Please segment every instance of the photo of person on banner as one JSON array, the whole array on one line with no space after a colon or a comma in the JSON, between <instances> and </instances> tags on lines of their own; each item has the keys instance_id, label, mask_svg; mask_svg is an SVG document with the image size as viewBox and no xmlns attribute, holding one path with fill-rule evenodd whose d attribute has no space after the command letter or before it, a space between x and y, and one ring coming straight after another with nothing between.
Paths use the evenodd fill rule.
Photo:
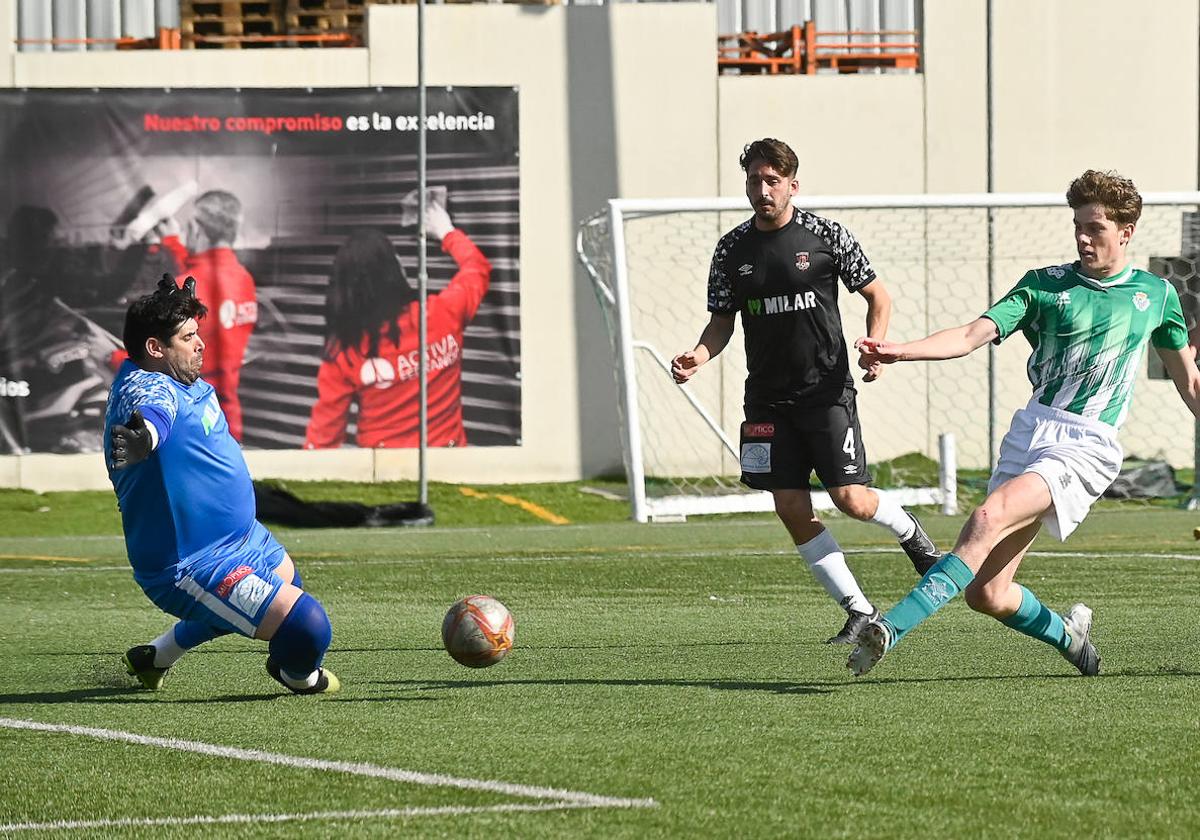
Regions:
<instances>
[{"instance_id":1,"label":"photo of person on banner","mask_svg":"<svg viewBox=\"0 0 1200 840\"><path fill-rule=\"evenodd\" d=\"M419 442L419 307L417 290L410 284L391 240L380 230L371 228L355 231L343 244L335 257L326 298L326 344L317 379L318 395L306 432L305 448L332 448L344 444L351 403L358 402L356 444L365 448L413 448ZM434 447L466 445L468 441L462 418L461 378L464 331L476 313L488 289L492 265L464 231L454 227L445 206L432 202L426 207L425 227L454 261L458 270L445 290L427 296L428 444Z\"/></svg>"},{"instance_id":2,"label":"photo of person on banner","mask_svg":"<svg viewBox=\"0 0 1200 840\"><path fill-rule=\"evenodd\" d=\"M351 131L329 114L416 113L417 88L363 89L0 89L0 153L8 176L0 181L0 455L100 451L100 418L108 388L127 355L120 338L128 305L155 290L162 276L197 279L197 296L210 310L199 335L206 345L202 377L215 387L235 439L247 449L282 450L341 446L417 446L416 224L420 219L414 132ZM521 265L518 91L506 86L430 90L430 112L489 117L489 126L437 132L431 139L425 205L432 209L429 254L431 408L436 445L511 446L521 443ZM471 235L452 230L449 214ZM462 205L447 199L450 183Z\"/></svg>"},{"instance_id":3,"label":"photo of person on banner","mask_svg":"<svg viewBox=\"0 0 1200 840\"><path fill-rule=\"evenodd\" d=\"M185 241L180 235L177 222L162 240L162 244L180 264L180 278L191 275L196 281L197 297L214 315L200 324L200 336L206 347L201 376L214 386L227 418L232 436L240 442L243 436L243 415L238 389L247 346L257 321L256 288L254 278L240 262L233 249L242 221L242 205L238 197L225 190L208 190L193 201L193 216L188 222Z\"/></svg>"}]
</instances>

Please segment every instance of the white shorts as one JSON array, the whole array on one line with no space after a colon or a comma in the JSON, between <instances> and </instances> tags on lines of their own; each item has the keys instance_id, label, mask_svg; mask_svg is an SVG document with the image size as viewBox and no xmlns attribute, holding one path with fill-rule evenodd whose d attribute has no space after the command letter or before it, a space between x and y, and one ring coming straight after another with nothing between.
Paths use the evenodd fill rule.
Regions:
<instances>
[{"instance_id":1,"label":"white shorts","mask_svg":"<svg viewBox=\"0 0 1200 840\"><path fill-rule=\"evenodd\" d=\"M999 458L988 486L989 494L1006 481L1027 472L1037 474L1044 479L1050 490L1053 506L1041 518L1047 530L1061 541L1065 540L1085 518L1091 506L1118 476L1124 455L1114 428L1105 423L1031 401L1027 406L1015 412L1010 427L1001 444Z\"/></svg>"}]
</instances>

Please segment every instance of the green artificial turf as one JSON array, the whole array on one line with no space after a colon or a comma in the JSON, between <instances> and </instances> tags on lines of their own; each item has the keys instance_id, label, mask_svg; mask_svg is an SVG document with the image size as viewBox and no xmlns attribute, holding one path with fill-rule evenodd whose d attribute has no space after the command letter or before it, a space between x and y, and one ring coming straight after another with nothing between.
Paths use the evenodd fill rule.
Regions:
<instances>
[{"instance_id":1,"label":"green artificial turf","mask_svg":"<svg viewBox=\"0 0 1200 840\"><path fill-rule=\"evenodd\" d=\"M263 671L265 644L232 636L212 642L182 660L158 694L136 690L119 665L120 653L169 626L129 577L117 523L92 494L46 497L0 540L0 717L108 730L614 798L654 799L654 807L591 807L532 812L466 809L546 805L553 797L423 784L0 726L0 824L246 815L248 823L106 826L49 833L75 837L732 837L1180 837L1200 835L1199 618L1200 552L1190 533L1200 516L1146 505L1096 512L1066 546L1040 539L1018 578L1055 608L1083 599L1096 609L1095 640L1104 659L1102 676L1084 680L1053 651L953 603L914 633L867 677L854 680L843 667L847 650L822 644L841 624L841 613L819 590L769 517L644 526L622 522L623 508L600 523L277 532L334 622L334 643L325 663L344 681L340 695L316 698L285 696ZM506 602L517 620L517 644L509 659L485 671L459 667L439 647L440 618L454 599L484 591ZM835 517L830 521L868 592L886 607L915 581L910 565L881 530ZM262 816L413 808L455 811L269 823ZM951 544L963 517L922 516L939 545ZM578 489L522 489L544 508ZM612 503L584 493L579 510L602 511ZM525 512L500 504L510 523ZM24 496L3 493L5 510Z\"/></svg>"}]
</instances>

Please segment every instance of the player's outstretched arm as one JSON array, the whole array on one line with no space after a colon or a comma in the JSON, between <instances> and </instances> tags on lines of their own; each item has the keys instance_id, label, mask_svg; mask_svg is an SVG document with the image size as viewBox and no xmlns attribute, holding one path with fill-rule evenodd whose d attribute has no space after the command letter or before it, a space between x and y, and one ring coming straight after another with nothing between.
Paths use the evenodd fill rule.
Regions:
<instances>
[{"instance_id":1,"label":"player's outstretched arm","mask_svg":"<svg viewBox=\"0 0 1200 840\"><path fill-rule=\"evenodd\" d=\"M938 332L917 341L902 343L889 342L867 337L858 338L854 345L861 353L860 366L877 363L890 364L899 361L944 360L962 357L997 338L999 334L995 321L982 317L970 323Z\"/></svg>"},{"instance_id":2,"label":"player's outstretched arm","mask_svg":"<svg viewBox=\"0 0 1200 840\"><path fill-rule=\"evenodd\" d=\"M127 425L114 424L111 429L112 469L121 470L146 459L154 448L154 441L150 430L146 423L140 410L135 409L132 413Z\"/></svg>"},{"instance_id":3,"label":"player's outstretched arm","mask_svg":"<svg viewBox=\"0 0 1200 840\"><path fill-rule=\"evenodd\" d=\"M890 320L892 305L891 297L881 279L877 278L859 291L867 302L866 327L868 337L880 340L885 338ZM865 372L863 379L867 383L876 380L882 372L884 366L878 362L868 363L860 356L860 366Z\"/></svg>"},{"instance_id":4,"label":"player's outstretched arm","mask_svg":"<svg viewBox=\"0 0 1200 840\"><path fill-rule=\"evenodd\" d=\"M1200 371L1195 363L1196 349L1190 345L1178 350L1156 348L1159 355L1180 396L1194 416L1200 419Z\"/></svg>"},{"instance_id":5,"label":"player's outstretched arm","mask_svg":"<svg viewBox=\"0 0 1200 840\"><path fill-rule=\"evenodd\" d=\"M694 349L680 354L673 358L671 365L671 374L676 384L684 384L695 374L699 367L720 353L727 344L734 331L735 314L712 313L709 322L704 329Z\"/></svg>"}]
</instances>

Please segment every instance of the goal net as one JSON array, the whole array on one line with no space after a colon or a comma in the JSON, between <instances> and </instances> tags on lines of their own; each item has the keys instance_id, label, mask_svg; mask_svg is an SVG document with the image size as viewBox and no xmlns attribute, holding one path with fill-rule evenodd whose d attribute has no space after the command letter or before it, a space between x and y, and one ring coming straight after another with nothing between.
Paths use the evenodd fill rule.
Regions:
<instances>
[{"instance_id":1,"label":"goal net","mask_svg":"<svg viewBox=\"0 0 1200 840\"><path fill-rule=\"evenodd\" d=\"M633 516L638 521L695 514L772 509L770 495L747 490L739 481L738 430L741 421L745 360L740 334L685 386L675 386L668 371L671 357L693 347L706 321L706 283L713 249L720 236L750 215L744 198L611 200L606 209L579 225L576 250L592 281L611 336L626 473ZM894 300L889 338L904 341L974 320L1029 269L1074 261L1071 212L1058 194L804 197L797 205L843 223L853 232ZM948 513L955 503L955 469L988 470L1012 412L1026 403L1031 390L1024 370L1029 347L1017 336L1001 347L984 349L958 360L890 366L875 383L856 382L864 442L871 464L887 463L879 482L906 504L940 504ZM1179 289L1190 328L1200 311L1195 271L1200 237L1190 232L1200 193L1164 193L1143 195L1145 207L1130 249L1134 265L1168 277ZM1181 468L1194 466L1193 420L1151 352L1144 363L1131 412L1121 436L1128 457L1156 458ZM848 342L865 332L865 300L842 289L839 301ZM814 494L816 504L829 504L823 494Z\"/></svg>"}]
</instances>

